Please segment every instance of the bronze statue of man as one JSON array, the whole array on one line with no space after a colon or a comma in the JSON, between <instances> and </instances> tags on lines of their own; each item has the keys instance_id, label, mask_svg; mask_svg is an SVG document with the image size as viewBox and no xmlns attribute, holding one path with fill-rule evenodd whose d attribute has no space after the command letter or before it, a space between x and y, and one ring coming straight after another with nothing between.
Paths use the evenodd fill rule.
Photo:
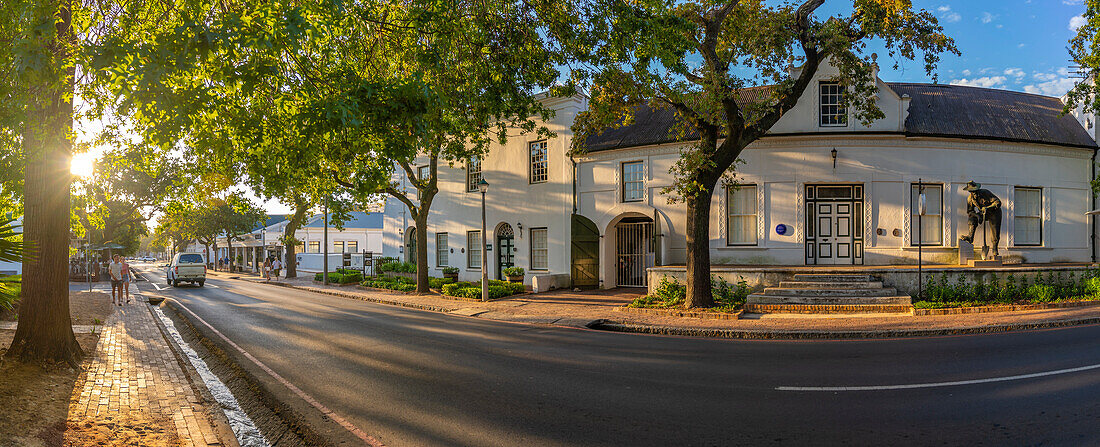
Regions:
<instances>
[{"instance_id":1,"label":"bronze statue of man","mask_svg":"<svg viewBox=\"0 0 1100 447\"><path fill-rule=\"evenodd\" d=\"M988 190L981 188L981 184L970 180L963 189L970 192L967 201L967 209L969 230L968 235L961 237L965 241L973 243L975 231L983 222L988 222L992 231L992 253L995 257L998 253L998 249L1002 217L1001 202L998 197Z\"/></svg>"}]
</instances>

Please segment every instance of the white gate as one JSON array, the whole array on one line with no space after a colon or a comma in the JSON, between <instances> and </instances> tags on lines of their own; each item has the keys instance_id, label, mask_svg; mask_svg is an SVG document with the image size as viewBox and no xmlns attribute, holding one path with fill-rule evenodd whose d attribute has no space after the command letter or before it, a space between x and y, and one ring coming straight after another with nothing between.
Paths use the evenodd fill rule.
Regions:
<instances>
[{"instance_id":1,"label":"white gate","mask_svg":"<svg viewBox=\"0 0 1100 447\"><path fill-rule=\"evenodd\" d=\"M647 268L653 265L652 237L653 231L653 222L638 222L636 223L620 223L616 225L617 233L617 247L618 257L617 286L647 287Z\"/></svg>"}]
</instances>

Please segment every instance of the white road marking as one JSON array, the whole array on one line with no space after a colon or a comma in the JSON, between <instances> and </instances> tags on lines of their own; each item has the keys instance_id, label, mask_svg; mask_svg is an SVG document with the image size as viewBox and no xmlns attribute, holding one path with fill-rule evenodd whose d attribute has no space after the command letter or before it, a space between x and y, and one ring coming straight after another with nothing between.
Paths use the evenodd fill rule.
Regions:
<instances>
[{"instance_id":1,"label":"white road marking","mask_svg":"<svg viewBox=\"0 0 1100 447\"><path fill-rule=\"evenodd\" d=\"M823 392L896 390L943 387L979 384L1020 380L1057 375L1100 369L1100 363L1086 366L1050 371L1019 375L958 381L911 384L868 386L811 387L789 386L781 386L775 388L779 391L814 391Z\"/></svg>"}]
</instances>

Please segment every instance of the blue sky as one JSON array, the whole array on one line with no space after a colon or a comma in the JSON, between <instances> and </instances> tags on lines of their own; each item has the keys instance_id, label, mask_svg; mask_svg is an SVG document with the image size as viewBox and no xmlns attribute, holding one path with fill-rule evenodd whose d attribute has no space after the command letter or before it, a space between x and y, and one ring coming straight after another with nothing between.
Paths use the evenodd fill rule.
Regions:
<instances>
[{"instance_id":1,"label":"blue sky","mask_svg":"<svg viewBox=\"0 0 1100 447\"><path fill-rule=\"evenodd\" d=\"M938 17L946 32L955 39L962 56L946 55L938 67L939 82L1023 91L1051 96L1061 96L1073 86L1073 79L1069 78L1068 40L1076 34L1071 28L1077 24L1085 10L1082 0L953 0L939 1L913 0L914 7L932 12ZM903 61L897 70L892 68L893 62L880 54L880 77L887 82L931 82L931 77L924 74L922 61ZM850 3L839 2L835 7L851 8Z\"/></svg>"}]
</instances>

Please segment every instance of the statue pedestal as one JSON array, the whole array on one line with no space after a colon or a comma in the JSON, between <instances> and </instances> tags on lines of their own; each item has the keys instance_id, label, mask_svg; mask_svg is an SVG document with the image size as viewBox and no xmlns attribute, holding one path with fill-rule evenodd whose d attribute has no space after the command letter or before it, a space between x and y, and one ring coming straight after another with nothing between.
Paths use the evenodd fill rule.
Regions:
<instances>
[{"instance_id":1,"label":"statue pedestal","mask_svg":"<svg viewBox=\"0 0 1100 447\"><path fill-rule=\"evenodd\" d=\"M974 248L972 243L962 239L958 239L958 247L959 265L969 265L969 262L975 258L975 253Z\"/></svg>"}]
</instances>

